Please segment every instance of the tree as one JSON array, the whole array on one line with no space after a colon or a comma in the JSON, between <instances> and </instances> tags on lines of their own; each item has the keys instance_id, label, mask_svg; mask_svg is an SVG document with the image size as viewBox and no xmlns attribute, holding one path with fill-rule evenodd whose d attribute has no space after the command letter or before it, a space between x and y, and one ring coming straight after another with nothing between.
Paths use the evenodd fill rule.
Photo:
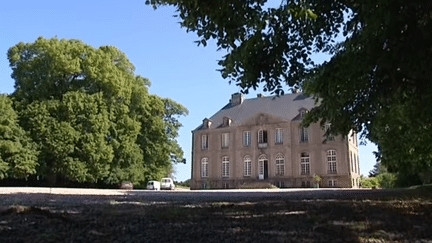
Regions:
<instances>
[{"instance_id":1,"label":"tree","mask_svg":"<svg viewBox=\"0 0 432 243\"><path fill-rule=\"evenodd\" d=\"M26 178L30 175L36 173L36 169L38 165L37 160L37 151L35 145L31 140L28 135L18 124L18 117L12 106L12 100L6 95L0 93L0 179L3 179L7 177L14 178Z\"/></svg>"},{"instance_id":2,"label":"tree","mask_svg":"<svg viewBox=\"0 0 432 243\"><path fill-rule=\"evenodd\" d=\"M384 173L388 173L388 169L378 160L375 164L372 170L370 171L369 172L369 177L375 177L379 175ZM375 156L379 157L378 152L374 152L375 154Z\"/></svg>"},{"instance_id":3,"label":"tree","mask_svg":"<svg viewBox=\"0 0 432 243\"><path fill-rule=\"evenodd\" d=\"M381 167L379 162L377 162L374 166L372 170L370 171L369 172L369 177L375 177L380 174L380 170L381 172L380 167Z\"/></svg>"},{"instance_id":4,"label":"tree","mask_svg":"<svg viewBox=\"0 0 432 243\"><path fill-rule=\"evenodd\" d=\"M159 179L168 173L173 162L168 155L175 154L181 159L183 155L181 149L176 140L181 124L176 120L175 126L165 121L166 117L173 117L187 114L186 108L171 100L173 108L164 106L165 99L148 93L150 81L140 76L134 75L135 68L129 61L124 53L112 46L103 46L96 49L77 40L44 39L40 37L33 43L20 43L9 49L8 58L13 71L12 76L15 80L15 91L12 95L15 99L15 105L20 115L20 123L38 146L40 167L37 173L50 179L53 184L58 176L74 181L85 182L104 181L108 183L118 183L124 181L140 183L150 179ZM171 133L165 133L169 128Z\"/></svg>"},{"instance_id":5,"label":"tree","mask_svg":"<svg viewBox=\"0 0 432 243\"><path fill-rule=\"evenodd\" d=\"M332 123L329 134L348 134L349 130L362 131L362 138L366 138L379 145L379 159L390 171L413 175L432 166L431 130L432 118L432 54L432 5L430 1L420 0L407 1L395 0L359 1L355 0L285 1L274 7L264 8L265 0L196 1L192 0L150 0L146 2L156 8L162 5L176 6L183 27L198 34L198 44L206 45L208 39L216 39L218 48L227 50L228 54L220 61L222 76L239 85L246 94L250 88L256 89L262 82L265 91L283 94L284 86L299 88L316 99L317 107L306 115L305 125L315 122ZM331 54L331 60L318 65L313 64L311 56L320 52Z\"/></svg>"}]
</instances>

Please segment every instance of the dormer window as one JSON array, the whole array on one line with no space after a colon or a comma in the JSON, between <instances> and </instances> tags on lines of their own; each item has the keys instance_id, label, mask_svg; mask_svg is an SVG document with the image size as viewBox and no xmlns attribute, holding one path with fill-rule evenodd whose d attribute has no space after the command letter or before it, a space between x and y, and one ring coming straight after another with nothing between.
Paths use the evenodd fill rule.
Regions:
<instances>
[{"instance_id":1,"label":"dormer window","mask_svg":"<svg viewBox=\"0 0 432 243\"><path fill-rule=\"evenodd\" d=\"M302 107L299 111L300 118L303 118L306 113L307 113L307 109L303 108Z\"/></svg>"},{"instance_id":2,"label":"dormer window","mask_svg":"<svg viewBox=\"0 0 432 243\"><path fill-rule=\"evenodd\" d=\"M223 120L223 126L230 126L232 122L232 119L228 118L229 117L224 117Z\"/></svg>"},{"instance_id":3,"label":"dormer window","mask_svg":"<svg viewBox=\"0 0 432 243\"><path fill-rule=\"evenodd\" d=\"M212 123L212 121L210 119L206 118L203 120L203 126L205 129L209 129L211 127Z\"/></svg>"}]
</instances>

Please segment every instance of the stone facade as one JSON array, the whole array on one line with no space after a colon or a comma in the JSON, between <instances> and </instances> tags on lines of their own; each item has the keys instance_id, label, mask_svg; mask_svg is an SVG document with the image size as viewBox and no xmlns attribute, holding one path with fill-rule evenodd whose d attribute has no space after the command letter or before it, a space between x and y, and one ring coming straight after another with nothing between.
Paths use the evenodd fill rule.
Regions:
<instances>
[{"instance_id":1,"label":"stone facade","mask_svg":"<svg viewBox=\"0 0 432 243\"><path fill-rule=\"evenodd\" d=\"M311 187L315 184L313 179L314 175L322 177L318 187L341 187L345 188L358 187L360 171L358 156L358 147L356 133L343 137L339 136L325 140L325 128L316 123L307 128L301 128L302 115L315 106L313 100L300 93L296 93L277 97L265 97L261 96L251 99L245 99L241 94L233 94L232 98L228 104L209 119L204 119L202 124L192 132L192 189L199 189L238 188L257 181L268 182L279 187Z\"/></svg>"}]
</instances>

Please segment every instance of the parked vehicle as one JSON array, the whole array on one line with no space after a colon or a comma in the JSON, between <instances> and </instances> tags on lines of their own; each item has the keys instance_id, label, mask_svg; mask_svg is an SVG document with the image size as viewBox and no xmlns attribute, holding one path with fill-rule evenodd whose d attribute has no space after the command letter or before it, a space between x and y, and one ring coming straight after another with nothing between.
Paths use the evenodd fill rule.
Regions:
<instances>
[{"instance_id":1,"label":"parked vehicle","mask_svg":"<svg viewBox=\"0 0 432 243\"><path fill-rule=\"evenodd\" d=\"M125 181L121 183L119 187L120 189L133 190L133 183L129 181Z\"/></svg>"},{"instance_id":2,"label":"parked vehicle","mask_svg":"<svg viewBox=\"0 0 432 243\"><path fill-rule=\"evenodd\" d=\"M176 189L175 188L175 185L172 179L170 178L162 178L161 183L161 189L172 190Z\"/></svg>"},{"instance_id":3,"label":"parked vehicle","mask_svg":"<svg viewBox=\"0 0 432 243\"><path fill-rule=\"evenodd\" d=\"M149 181L147 184L147 189L150 190L160 190L161 188L160 182L156 181Z\"/></svg>"}]
</instances>

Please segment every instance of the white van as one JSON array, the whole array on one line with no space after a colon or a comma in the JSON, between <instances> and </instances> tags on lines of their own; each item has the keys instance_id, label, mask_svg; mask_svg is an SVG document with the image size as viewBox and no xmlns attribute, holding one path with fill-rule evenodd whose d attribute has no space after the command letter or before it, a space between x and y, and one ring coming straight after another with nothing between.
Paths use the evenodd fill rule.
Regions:
<instances>
[{"instance_id":1,"label":"white van","mask_svg":"<svg viewBox=\"0 0 432 243\"><path fill-rule=\"evenodd\" d=\"M161 186L160 187L160 182L156 181L149 181L147 184L147 189L150 190L160 190Z\"/></svg>"},{"instance_id":2,"label":"white van","mask_svg":"<svg viewBox=\"0 0 432 243\"><path fill-rule=\"evenodd\" d=\"M172 179L170 178L162 178L161 183L161 189L173 190L175 189L175 185Z\"/></svg>"}]
</instances>

